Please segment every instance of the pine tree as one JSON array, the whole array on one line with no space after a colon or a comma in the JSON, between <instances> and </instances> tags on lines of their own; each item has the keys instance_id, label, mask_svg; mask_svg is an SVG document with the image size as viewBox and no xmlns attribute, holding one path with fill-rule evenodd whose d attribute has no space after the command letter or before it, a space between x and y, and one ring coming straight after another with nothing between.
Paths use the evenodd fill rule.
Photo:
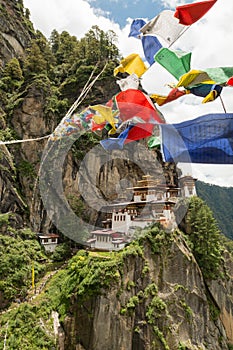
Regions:
<instances>
[{"instance_id":1,"label":"pine tree","mask_svg":"<svg viewBox=\"0 0 233 350\"><path fill-rule=\"evenodd\" d=\"M20 87L23 82L23 74L19 62L17 58L12 58L6 65L3 72L3 76L1 80L1 88L7 92L13 93L16 89Z\"/></svg>"},{"instance_id":2,"label":"pine tree","mask_svg":"<svg viewBox=\"0 0 233 350\"><path fill-rule=\"evenodd\" d=\"M220 241L220 232L216 221L210 208L206 205L204 201L198 197L192 197L190 200L189 208L187 216L187 220L189 227L189 238L192 243L193 253L203 273L206 278L217 278L220 264L221 262L222 249Z\"/></svg>"},{"instance_id":3,"label":"pine tree","mask_svg":"<svg viewBox=\"0 0 233 350\"><path fill-rule=\"evenodd\" d=\"M32 45L31 46L27 51L27 56L24 62L24 71L25 77L31 77L40 74L46 74L47 72L47 63L38 45L35 41L32 41Z\"/></svg>"}]
</instances>

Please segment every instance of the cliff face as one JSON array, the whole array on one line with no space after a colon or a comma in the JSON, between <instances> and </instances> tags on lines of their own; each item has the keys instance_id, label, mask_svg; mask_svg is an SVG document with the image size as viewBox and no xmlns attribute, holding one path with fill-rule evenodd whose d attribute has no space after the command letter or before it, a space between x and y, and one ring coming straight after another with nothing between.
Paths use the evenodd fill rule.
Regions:
<instances>
[{"instance_id":1,"label":"cliff face","mask_svg":"<svg viewBox=\"0 0 233 350\"><path fill-rule=\"evenodd\" d=\"M216 304L220 310L220 318L225 328L226 334L231 344L233 344L233 286L232 282L233 276L233 263L232 259L229 254L225 253L224 258L227 263L227 268L228 278L221 282L214 280L208 283L208 287L210 292L216 303Z\"/></svg>"},{"instance_id":2,"label":"cliff face","mask_svg":"<svg viewBox=\"0 0 233 350\"><path fill-rule=\"evenodd\" d=\"M233 342L231 331L233 327L233 321L231 317L232 303L232 297L227 292L227 287L223 285L223 282L217 281L207 287L199 267L181 235L177 233L171 237L156 237L153 243L146 240L143 245L142 253L137 256L129 253L125 258L119 277L108 290L102 290L101 295L88 296L88 289L83 299L73 296L71 300L71 306L69 310L69 316L65 319L63 339L59 349L100 350L144 350L161 349L172 350L184 349L189 350L228 350L228 343ZM218 307L222 314L218 318ZM228 288L232 283L232 277L230 278Z\"/></svg>"},{"instance_id":3,"label":"cliff face","mask_svg":"<svg viewBox=\"0 0 233 350\"><path fill-rule=\"evenodd\" d=\"M0 0L0 40L1 44L0 55L0 72L9 60L16 57L20 60L25 54L26 47L28 47L33 36L32 25L25 15L23 6L21 2L10 0L8 1ZM1 196L0 213L14 213L15 223L16 227L21 227L24 225L25 215L25 211L27 207L27 202L25 199L25 194L22 190L22 185L19 180L16 167L15 159L15 155L22 160L20 146L7 147L2 145L0 151L0 190ZM0 122L2 131L8 130L9 122L8 112L1 108ZM17 126L14 124L14 119L12 122L12 130L22 136ZM3 108L3 103L4 97L1 101L1 105ZM30 133L30 129L28 129L28 133Z\"/></svg>"},{"instance_id":4,"label":"cliff face","mask_svg":"<svg viewBox=\"0 0 233 350\"><path fill-rule=\"evenodd\" d=\"M1 146L0 175L0 213L14 213L15 223L11 222L11 224L18 226L23 226L23 214L26 207L25 203L22 198L17 188L17 184L15 180L15 168L13 162L12 157L6 146Z\"/></svg>"},{"instance_id":5,"label":"cliff face","mask_svg":"<svg viewBox=\"0 0 233 350\"><path fill-rule=\"evenodd\" d=\"M0 40L1 44L0 57L0 66L3 67L11 58L24 56L25 50L28 46L32 37L33 28L31 22L26 18L23 7L20 1L8 0L9 1L1 0L0 3Z\"/></svg>"},{"instance_id":6,"label":"cliff face","mask_svg":"<svg viewBox=\"0 0 233 350\"><path fill-rule=\"evenodd\" d=\"M44 212L40 197L38 185L38 178L41 159L47 140L47 139L39 141L22 143L16 146L11 146L12 153L14 157L14 161L18 171L18 181L20 184L22 194L29 210L30 217L29 218L31 227L36 231L42 229L43 229L41 223ZM14 111L12 117L11 122L19 139L31 139L36 138L50 134L56 126L53 117L48 124L48 122L44 115L44 108L46 99L50 93L50 85L48 84L43 88L37 85L36 81L34 81L23 94L22 102L20 104Z\"/></svg>"}]
</instances>

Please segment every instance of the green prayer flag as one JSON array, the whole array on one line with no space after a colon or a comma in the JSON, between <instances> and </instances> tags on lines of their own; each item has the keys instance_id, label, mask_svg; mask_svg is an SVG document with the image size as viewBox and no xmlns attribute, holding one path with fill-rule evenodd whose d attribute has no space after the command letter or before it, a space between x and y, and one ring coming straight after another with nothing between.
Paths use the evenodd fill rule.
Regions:
<instances>
[{"instance_id":1,"label":"green prayer flag","mask_svg":"<svg viewBox=\"0 0 233 350\"><path fill-rule=\"evenodd\" d=\"M156 136L152 136L148 141L148 147L151 148L157 147L160 146L161 140L160 142L160 138Z\"/></svg>"},{"instance_id":2,"label":"green prayer flag","mask_svg":"<svg viewBox=\"0 0 233 350\"><path fill-rule=\"evenodd\" d=\"M172 74L177 80L184 74L188 72L190 69L190 65L191 57L192 53L188 53L181 51L173 51L167 48L161 48L156 54L154 57L155 62L156 61Z\"/></svg>"},{"instance_id":3,"label":"green prayer flag","mask_svg":"<svg viewBox=\"0 0 233 350\"><path fill-rule=\"evenodd\" d=\"M209 68L205 69L205 71L211 79L217 83L218 84L223 84L227 82L233 75L233 67L218 67L216 68Z\"/></svg>"}]
</instances>

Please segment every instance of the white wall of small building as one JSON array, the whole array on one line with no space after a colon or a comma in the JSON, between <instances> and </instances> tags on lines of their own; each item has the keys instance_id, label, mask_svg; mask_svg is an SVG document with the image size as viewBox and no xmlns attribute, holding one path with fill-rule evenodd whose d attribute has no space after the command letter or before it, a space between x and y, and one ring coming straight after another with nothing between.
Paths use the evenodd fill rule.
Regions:
<instances>
[{"instance_id":1,"label":"white wall of small building","mask_svg":"<svg viewBox=\"0 0 233 350\"><path fill-rule=\"evenodd\" d=\"M42 238L41 236L40 241L40 243L43 247L44 245L45 251L50 252L54 252L58 243L58 238L48 238L44 237Z\"/></svg>"},{"instance_id":2,"label":"white wall of small building","mask_svg":"<svg viewBox=\"0 0 233 350\"><path fill-rule=\"evenodd\" d=\"M129 213L126 211L124 212L118 212L120 213L113 212L112 217L112 230L115 231L125 233L127 232L131 224L131 215L133 215L133 213Z\"/></svg>"},{"instance_id":3,"label":"white wall of small building","mask_svg":"<svg viewBox=\"0 0 233 350\"><path fill-rule=\"evenodd\" d=\"M108 250L112 248L112 237L109 235L94 235L95 239L96 237L95 248L100 249Z\"/></svg>"},{"instance_id":4,"label":"white wall of small building","mask_svg":"<svg viewBox=\"0 0 233 350\"><path fill-rule=\"evenodd\" d=\"M121 250L125 245L125 243L120 240L117 243L117 240L114 241L111 235L104 235L94 234L94 238L96 238L96 241L90 243L92 244L89 245L91 249L92 248L100 250L104 250L113 251Z\"/></svg>"},{"instance_id":5,"label":"white wall of small building","mask_svg":"<svg viewBox=\"0 0 233 350\"><path fill-rule=\"evenodd\" d=\"M58 244L53 242L49 243L42 243L44 242L40 243L44 246L45 250L45 251L50 252L54 252L56 248L57 245Z\"/></svg>"},{"instance_id":6,"label":"white wall of small building","mask_svg":"<svg viewBox=\"0 0 233 350\"><path fill-rule=\"evenodd\" d=\"M134 201L137 202L143 202L155 200L159 200L166 199L166 193L160 192L161 191L157 192L154 190L150 190L152 191L148 191L148 192L145 196L143 200L142 198L142 194L135 194L134 197Z\"/></svg>"},{"instance_id":7,"label":"white wall of small building","mask_svg":"<svg viewBox=\"0 0 233 350\"><path fill-rule=\"evenodd\" d=\"M116 244L112 244L112 249L110 250L114 250L117 251L123 249L125 247L125 243L118 243Z\"/></svg>"},{"instance_id":8,"label":"white wall of small building","mask_svg":"<svg viewBox=\"0 0 233 350\"><path fill-rule=\"evenodd\" d=\"M196 189L195 185L187 186L189 185L185 184L182 190L182 196L188 198L192 196L194 196L198 193L196 193Z\"/></svg>"}]
</instances>

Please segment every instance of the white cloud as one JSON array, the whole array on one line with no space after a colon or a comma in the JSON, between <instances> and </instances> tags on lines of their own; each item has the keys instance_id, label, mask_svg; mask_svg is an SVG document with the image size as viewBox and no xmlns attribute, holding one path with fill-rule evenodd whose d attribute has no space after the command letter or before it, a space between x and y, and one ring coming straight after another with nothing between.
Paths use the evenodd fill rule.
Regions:
<instances>
[{"instance_id":1,"label":"white cloud","mask_svg":"<svg viewBox=\"0 0 233 350\"><path fill-rule=\"evenodd\" d=\"M103 17L102 12L97 15L95 11L88 2L81 0L48 0L35 1L33 0L24 0L24 6L30 9L31 17L31 21L33 22L35 29L41 30L46 37L50 36L52 30L55 29L60 32L64 30L68 31L70 34L74 35L78 38L82 37L91 27L93 25L97 25L101 27L101 29L106 30L110 29L111 26L113 30L119 30L119 25L111 23L109 19Z\"/></svg>"},{"instance_id":2,"label":"white cloud","mask_svg":"<svg viewBox=\"0 0 233 350\"><path fill-rule=\"evenodd\" d=\"M107 18L102 15L97 16L90 4L82 0L42 0L38 1L32 0L24 0L25 7L28 7L31 13L31 19L35 28L41 30L48 38L54 28L59 31L66 30L71 34L80 38L90 29L92 25L97 25L104 30L114 30L119 39L118 46L124 57L133 52L143 55L142 47L140 41L134 38L128 38L129 29L132 19L129 18L125 27L121 30L118 24L112 22ZM172 49L180 48L184 51L192 51L192 57L191 66L195 69L203 69L212 67L233 66L233 48L232 44L233 24L232 18L233 8L233 0L218 0L215 4L203 18L191 26L175 44ZM160 108L168 123L178 122L210 113L224 113L220 98L213 102L201 104L202 99L194 96L185 96L177 100ZM208 182L212 182L223 185L233 185L233 166L229 165L225 166L207 165L192 165L192 171L197 173L198 177ZM150 93L165 93L169 91L165 84L177 81L171 75L156 63L143 75L143 87ZM228 113L233 111L233 88L225 87L221 96ZM172 8L184 2L175 0L167 0L163 3L169 4ZM148 19L154 17L148 12Z\"/></svg>"}]
</instances>

